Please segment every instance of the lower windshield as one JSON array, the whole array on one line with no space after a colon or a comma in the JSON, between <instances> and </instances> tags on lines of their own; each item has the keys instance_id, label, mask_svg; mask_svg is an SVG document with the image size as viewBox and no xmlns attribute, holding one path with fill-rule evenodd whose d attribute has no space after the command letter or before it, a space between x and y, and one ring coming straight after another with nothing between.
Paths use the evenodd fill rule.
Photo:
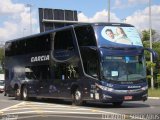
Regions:
<instances>
[{"instance_id":1,"label":"lower windshield","mask_svg":"<svg viewBox=\"0 0 160 120\"><path fill-rule=\"evenodd\" d=\"M145 61L142 56L105 56L104 58L103 56L102 69L103 79L109 80L120 81L134 81L142 79L144 79L146 76Z\"/></svg>"}]
</instances>

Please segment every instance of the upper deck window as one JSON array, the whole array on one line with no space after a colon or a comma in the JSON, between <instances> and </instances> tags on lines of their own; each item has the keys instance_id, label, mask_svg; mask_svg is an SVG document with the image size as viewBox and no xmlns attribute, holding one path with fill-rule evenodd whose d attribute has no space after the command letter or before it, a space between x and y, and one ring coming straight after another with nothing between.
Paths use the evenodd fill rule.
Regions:
<instances>
[{"instance_id":1,"label":"upper deck window","mask_svg":"<svg viewBox=\"0 0 160 120\"><path fill-rule=\"evenodd\" d=\"M74 39L72 32L72 30L70 29L65 30L59 31L55 33L54 43L54 47L53 50L54 48L53 54L55 59L56 58L58 60L66 60L74 56L75 54Z\"/></svg>"},{"instance_id":2,"label":"upper deck window","mask_svg":"<svg viewBox=\"0 0 160 120\"><path fill-rule=\"evenodd\" d=\"M135 28L133 27L116 26L96 26L95 29L96 32L98 37L98 44L101 46L127 46L125 45L134 46L132 45L137 46L142 46L141 38L140 38L139 34Z\"/></svg>"},{"instance_id":3,"label":"upper deck window","mask_svg":"<svg viewBox=\"0 0 160 120\"><path fill-rule=\"evenodd\" d=\"M69 30L60 31L56 32L55 36L54 45L54 49L57 50L70 50L74 49L74 45L73 40L72 32L69 28Z\"/></svg>"},{"instance_id":4,"label":"upper deck window","mask_svg":"<svg viewBox=\"0 0 160 120\"><path fill-rule=\"evenodd\" d=\"M96 46L96 41L94 31L92 27L90 26L83 26L79 27L76 27L75 30L78 42L79 46Z\"/></svg>"}]
</instances>

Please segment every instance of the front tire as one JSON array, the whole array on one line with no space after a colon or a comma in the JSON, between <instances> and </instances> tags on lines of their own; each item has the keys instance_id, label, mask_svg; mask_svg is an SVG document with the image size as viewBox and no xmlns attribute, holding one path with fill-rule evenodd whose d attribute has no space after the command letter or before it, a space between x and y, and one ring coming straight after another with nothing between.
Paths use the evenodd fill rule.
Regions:
<instances>
[{"instance_id":1,"label":"front tire","mask_svg":"<svg viewBox=\"0 0 160 120\"><path fill-rule=\"evenodd\" d=\"M22 89L22 99L26 101L29 100L28 91L27 87L25 85Z\"/></svg>"},{"instance_id":2,"label":"front tire","mask_svg":"<svg viewBox=\"0 0 160 120\"><path fill-rule=\"evenodd\" d=\"M72 97L72 104L78 106L82 105L83 103L82 96L82 92L78 89L77 89L73 92Z\"/></svg>"}]
</instances>

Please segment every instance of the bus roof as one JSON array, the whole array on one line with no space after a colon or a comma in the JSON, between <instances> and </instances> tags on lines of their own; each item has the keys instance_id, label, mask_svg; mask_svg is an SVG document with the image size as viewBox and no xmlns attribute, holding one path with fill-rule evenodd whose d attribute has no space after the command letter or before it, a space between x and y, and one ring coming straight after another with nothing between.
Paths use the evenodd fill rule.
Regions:
<instances>
[{"instance_id":1,"label":"bus roof","mask_svg":"<svg viewBox=\"0 0 160 120\"><path fill-rule=\"evenodd\" d=\"M57 28L53 30L51 30L44 32L35 34L28 36L23 37L11 40L6 41L6 43L11 42L17 41L30 38L41 36L54 32L66 29L71 28L83 26L88 25L97 26L101 25L99 26L103 25L101 26L119 26L130 27L134 27L134 26L129 24L123 23L113 23L109 22L111 23L103 22L97 22L95 23L80 23L67 26L61 27L62 28Z\"/></svg>"}]
</instances>

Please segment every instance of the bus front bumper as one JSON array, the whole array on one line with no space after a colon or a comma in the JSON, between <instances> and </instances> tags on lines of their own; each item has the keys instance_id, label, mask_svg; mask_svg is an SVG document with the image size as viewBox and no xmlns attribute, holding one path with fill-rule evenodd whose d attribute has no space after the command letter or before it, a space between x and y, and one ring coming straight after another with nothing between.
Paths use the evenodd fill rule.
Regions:
<instances>
[{"instance_id":1,"label":"bus front bumper","mask_svg":"<svg viewBox=\"0 0 160 120\"><path fill-rule=\"evenodd\" d=\"M102 93L101 100L104 102L115 102L130 101L146 101L148 96L148 92L147 90L134 92L131 91L130 93L128 89L128 92L125 93L124 91L124 93L119 91L120 92L113 92L103 91Z\"/></svg>"}]
</instances>

